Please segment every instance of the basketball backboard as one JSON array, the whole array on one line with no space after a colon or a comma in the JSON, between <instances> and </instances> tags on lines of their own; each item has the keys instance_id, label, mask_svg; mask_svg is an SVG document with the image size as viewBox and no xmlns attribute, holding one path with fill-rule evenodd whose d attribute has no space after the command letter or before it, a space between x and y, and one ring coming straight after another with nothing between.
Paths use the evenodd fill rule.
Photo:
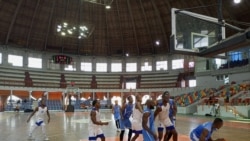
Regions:
<instances>
[{"instance_id":1,"label":"basketball backboard","mask_svg":"<svg viewBox=\"0 0 250 141\"><path fill-rule=\"evenodd\" d=\"M225 52L226 52L240 48L250 45L250 29L241 29L235 26L229 24L224 21L223 22L219 22L218 18L208 16L174 8L173 7L171 12L172 28L172 34L170 38L170 48L171 52L191 55L195 55L205 57L216 57L220 56L221 57L225 56ZM226 38L226 27L238 31L238 33Z\"/></svg>"},{"instance_id":2,"label":"basketball backboard","mask_svg":"<svg viewBox=\"0 0 250 141\"><path fill-rule=\"evenodd\" d=\"M174 8L173 7L171 12L172 16L172 37L175 39L172 39L174 43L172 45L174 46L174 50L177 51L191 52L196 54L205 49L206 49L210 47L218 42L219 37L218 35L222 34L221 38L224 39L225 37L225 27L224 27L219 24L218 23L218 19L204 15L199 14L187 11Z\"/></svg>"}]
</instances>

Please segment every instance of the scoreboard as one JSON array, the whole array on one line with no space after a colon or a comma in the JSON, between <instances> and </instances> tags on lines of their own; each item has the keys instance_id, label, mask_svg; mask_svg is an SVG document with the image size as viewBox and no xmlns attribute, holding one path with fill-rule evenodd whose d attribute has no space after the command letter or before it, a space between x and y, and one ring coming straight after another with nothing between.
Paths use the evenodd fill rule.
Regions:
<instances>
[{"instance_id":1,"label":"scoreboard","mask_svg":"<svg viewBox=\"0 0 250 141\"><path fill-rule=\"evenodd\" d=\"M72 60L73 60L72 57L64 55L53 55L52 58L53 62L57 64L71 64Z\"/></svg>"}]
</instances>

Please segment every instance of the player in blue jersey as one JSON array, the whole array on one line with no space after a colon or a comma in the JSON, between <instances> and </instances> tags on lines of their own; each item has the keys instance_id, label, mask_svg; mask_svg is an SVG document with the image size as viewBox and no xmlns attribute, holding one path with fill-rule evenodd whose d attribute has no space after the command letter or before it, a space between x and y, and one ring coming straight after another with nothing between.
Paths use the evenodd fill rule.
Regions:
<instances>
[{"instance_id":1,"label":"player in blue jersey","mask_svg":"<svg viewBox=\"0 0 250 141\"><path fill-rule=\"evenodd\" d=\"M124 103L121 109L121 115L120 126L121 130L120 137L120 141L123 141L124 134L125 130L125 128L129 129L128 137L128 141L130 141L132 136L132 126L131 122L129 118L130 118L133 112L133 99L131 95L127 97L128 103Z\"/></svg>"},{"instance_id":2,"label":"player in blue jersey","mask_svg":"<svg viewBox=\"0 0 250 141\"><path fill-rule=\"evenodd\" d=\"M155 112L155 117L159 116L159 120L160 126L159 124L158 130L159 140L161 140L163 135L164 128L166 129L166 133L164 137L164 141L168 141L167 138L171 132L172 136L173 134L173 141L177 141L178 139L178 134L175 128L174 124L171 120L169 116L170 111L171 107L169 100L170 95L168 91L167 91L162 94L162 103L159 103ZM173 115L175 115L176 114L174 110Z\"/></svg>"},{"instance_id":3,"label":"player in blue jersey","mask_svg":"<svg viewBox=\"0 0 250 141\"><path fill-rule=\"evenodd\" d=\"M215 140L212 140L211 136L213 133L215 131L219 129L223 126L223 120L219 118L217 118L212 122L206 122L202 124L201 124L197 127L191 131L190 136L191 141L225 141L225 139L224 138L220 138Z\"/></svg>"},{"instance_id":4,"label":"player in blue jersey","mask_svg":"<svg viewBox=\"0 0 250 141\"><path fill-rule=\"evenodd\" d=\"M95 141L98 139L96 138L101 138L101 141L105 141L105 137L101 128L102 125L108 125L108 122L102 122L100 119L100 115L99 110L100 106L100 102L99 100L95 100L92 102L93 108L90 113L90 119L88 127L89 135L89 141Z\"/></svg>"},{"instance_id":5,"label":"player in blue jersey","mask_svg":"<svg viewBox=\"0 0 250 141\"><path fill-rule=\"evenodd\" d=\"M175 103L174 98L170 98L169 101L170 108L169 109L169 117L174 126L175 126L176 120L177 107ZM164 128L161 123L158 128L159 141L160 139L161 141L163 134ZM172 138L172 134L171 132L167 133L169 134L165 133L164 138L164 140L168 140L166 141L170 140L171 136Z\"/></svg>"},{"instance_id":6,"label":"player in blue jersey","mask_svg":"<svg viewBox=\"0 0 250 141\"><path fill-rule=\"evenodd\" d=\"M143 137L143 141L156 141L157 139L157 135L155 131L154 124L154 112L152 110L154 109L155 103L151 100L147 100L146 102L147 107L148 108L144 109L144 112L142 118L142 125L143 129L142 131Z\"/></svg>"},{"instance_id":7,"label":"player in blue jersey","mask_svg":"<svg viewBox=\"0 0 250 141\"><path fill-rule=\"evenodd\" d=\"M115 105L113 105L112 110L112 112L114 116L115 122L117 129L117 131L120 131L120 112L121 108L120 105L119 105L117 100L115 100Z\"/></svg>"}]
</instances>

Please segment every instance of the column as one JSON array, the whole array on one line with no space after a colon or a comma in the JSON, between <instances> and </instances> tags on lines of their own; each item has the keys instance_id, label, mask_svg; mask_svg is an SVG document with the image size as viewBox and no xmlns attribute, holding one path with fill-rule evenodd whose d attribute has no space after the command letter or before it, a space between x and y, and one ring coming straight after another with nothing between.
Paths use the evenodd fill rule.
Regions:
<instances>
[{"instance_id":1,"label":"column","mask_svg":"<svg viewBox=\"0 0 250 141\"><path fill-rule=\"evenodd\" d=\"M136 59L137 65L137 72L141 72L141 66L142 66L141 62L145 62L140 60L143 58L139 57ZM144 64L143 63L143 65L144 65Z\"/></svg>"},{"instance_id":2,"label":"column","mask_svg":"<svg viewBox=\"0 0 250 141\"><path fill-rule=\"evenodd\" d=\"M122 72L125 73L126 71L126 66L127 60L124 58L123 57L121 61L122 63Z\"/></svg>"},{"instance_id":3,"label":"column","mask_svg":"<svg viewBox=\"0 0 250 141\"><path fill-rule=\"evenodd\" d=\"M25 52L23 56L23 68L28 68L28 56L29 58L28 52Z\"/></svg>"},{"instance_id":4,"label":"column","mask_svg":"<svg viewBox=\"0 0 250 141\"><path fill-rule=\"evenodd\" d=\"M79 55L76 59L75 57L75 62L76 66L74 67L76 67L76 71L81 71L81 59Z\"/></svg>"},{"instance_id":5,"label":"column","mask_svg":"<svg viewBox=\"0 0 250 141\"><path fill-rule=\"evenodd\" d=\"M155 56L153 56L152 59L152 72L156 72L156 61L157 61Z\"/></svg>"},{"instance_id":6,"label":"column","mask_svg":"<svg viewBox=\"0 0 250 141\"><path fill-rule=\"evenodd\" d=\"M2 50L2 63L4 66L8 66L8 52L6 50Z\"/></svg>"},{"instance_id":7,"label":"column","mask_svg":"<svg viewBox=\"0 0 250 141\"><path fill-rule=\"evenodd\" d=\"M32 91L30 89L29 94L29 102L31 99Z\"/></svg>"},{"instance_id":8,"label":"column","mask_svg":"<svg viewBox=\"0 0 250 141\"><path fill-rule=\"evenodd\" d=\"M167 58L167 68L168 70L172 70L172 62L173 58L172 55L169 55Z\"/></svg>"},{"instance_id":9,"label":"column","mask_svg":"<svg viewBox=\"0 0 250 141\"><path fill-rule=\"evenodd\" d=\"M91 99L95 100L95 92L93 90L92 95L93 93L93 98Z\"/></svg>"},{"instance_id":10,"label":"column","mask_svg":"<svg viewBox=\"0 0 250 141\"><path fill-rule=\"evenodd\" d=\"M111 66L112 60L109 56L107 59L107 71L108 73L111 72Z\"/></svg>"},{"instance_id":11,"label":"column","mask_svg":"<svg viewBox=\"0 0 250 141\"><path fill-rule=\"evenodd\" d=\"M91 63L92 61L92 72L96 72L96 59L97 58L93 57Z\"/></svg>"}]
</instances>

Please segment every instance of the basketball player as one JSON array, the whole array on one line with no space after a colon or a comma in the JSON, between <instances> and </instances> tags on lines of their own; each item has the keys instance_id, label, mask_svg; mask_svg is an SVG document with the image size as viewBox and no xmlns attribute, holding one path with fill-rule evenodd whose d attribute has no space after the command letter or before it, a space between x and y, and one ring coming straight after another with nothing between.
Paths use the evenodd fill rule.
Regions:
<instances>
[{"instance_id":1,"label":"basketball player","mask_svg":"<svg viewBox=\"0 0 250 141\"><path fill-rule=\"evenodd\" d=\"M169 113L169 117L174 126L175 126L176 120L177 107L174 101L174 98L170 98L169 101L170 106ZM161 141L163 134L164 128L163 126L159 126L158 128L159 138ZM172 138L172 134L171 132L167 133L169 134L165 133L164 138L168 140L170 140L171 136Z\"/></svg>"},{"instance_id":2,"label":"basketball player","mask_svg":"<svg viewBox=\"0 0 250 141\"><path fill-rule=\"evenodd\" d=\"M42 131L45 139L43 140L49 140L46 134L45 121L45 114L47 114L48 118L48 124L50 121L50 116L49 111L45 104L45 100L43 99L42 98L41 103L38 107L37 106L31 115L29 117L27 121L28 122L29 122L32 116L36 113L36 120L34 125L32 125L32 126L29 133L29 139L32 139L32 134L34 130L38 127L42 127Z\"/></svg>"},{"instance_id":3,"label":"basketball player","mask_svg":"<svg viewBox=\"0 0 250 141\"><path fill-rule=\"evenodd\" d=\"M147 107L144 111L142 119L142 125L143 129L142 131L143 137L143 141L155 141L157 140L157 136L155 132L154 123L154 113L151 111L154 109L155 103L151 100L147 100L146 103Z\"/></svg>"},{"instance_id":4,"label":"basketball player","mask_svg":"<svg viewBox=\"0 0 250 141\"><path fill-rule=\"evenodd\" d=\"M117 132L121 131L120 130L120 112L121 108L119 104L118 106L118 102L119 101L115 100L115 104L112 108L112 112L114 116L115 122L117 128Z\"/></svg>"},{"instance_id":5,"label":"basketball player","mask_svg":"<svg viewBox=\"0 0 250 141\"><path fill-rule=\"evenodd\" d=\"M108 122L102 122L100 119L100 115L99 111L100 105L100 101L98 100L94 100L92 103L93 108L90 113L90 121L88 126L89 134L89 141L95 141L98 139L96 138L101 138L101 141L105 141L105 137L101 128L101 125L108 125Z\"/></svg>"},{"instance_id":6,"label":"basketball player","mask_svg":"<svg viewBox=\"0 0 250 141\"><path fill-rule=\"evenodd\" d=\"M121 109L121 119L120 126L121 130L120 137L120 141L123 141L124 134L125 130L125 128L128 128L129 130L128 137L128 141L130 141L132 136L132 129L131 129L132 127L130 119L129 119L133 112L133 99L131 95L127 97L128 103L124 103Z\"/></svg>"},{"instance_id":7,"label":"basketball player","mask_svg":"<svg viewBox=\"0 0 250 141\"><path fill-rule=\"evenodd\" d=\"M213 132L219 129L223 126L223 120L219 118L217 118L212 122L206 122L202 124L201 124L197 127L191 131L190 137L191 141L226 141L224 140L226 139L222 138L216 140L212 140L211 136Z\"/></svg>"},{"instance_id":8,"label":"basketball player","mask_svg":"<svg viewBox=\"0 0 250 141\"><path fill-rule=\"evenodd\" d=\"M170 132L171 133L173 134L173 141L177 141L178 139L178 134L175 128L173 123L171 121L169 117L169 113L170 109L169 99L170 95L168 91L165 91L162 95L162 103L161 103L158 105L156 110L154 114L155 116L155 117L159 115L159 119L160 127L164 127L162 128L158 128L159 141L162 139L163 134L163 130L164 128L166 129L166 133L164 137L164 141L168 141L167 138Z\"/></svg>"},{"instance_id":9,"label":"basketball player","mask_svg":"<svg viewBox=\"0 0 250 141\"><path fill-rule=\"evenodd\" d=\"M133 111L132 118L133 116L132 125L132 132L135 134L131 140L131 141L135 141L138 138L141 133L142 135L142 119L143 109L141 104L142 100L142 97L139 95L137 95L136 98L136 102L134 106Z\"/></svg>"}]
</instances>

